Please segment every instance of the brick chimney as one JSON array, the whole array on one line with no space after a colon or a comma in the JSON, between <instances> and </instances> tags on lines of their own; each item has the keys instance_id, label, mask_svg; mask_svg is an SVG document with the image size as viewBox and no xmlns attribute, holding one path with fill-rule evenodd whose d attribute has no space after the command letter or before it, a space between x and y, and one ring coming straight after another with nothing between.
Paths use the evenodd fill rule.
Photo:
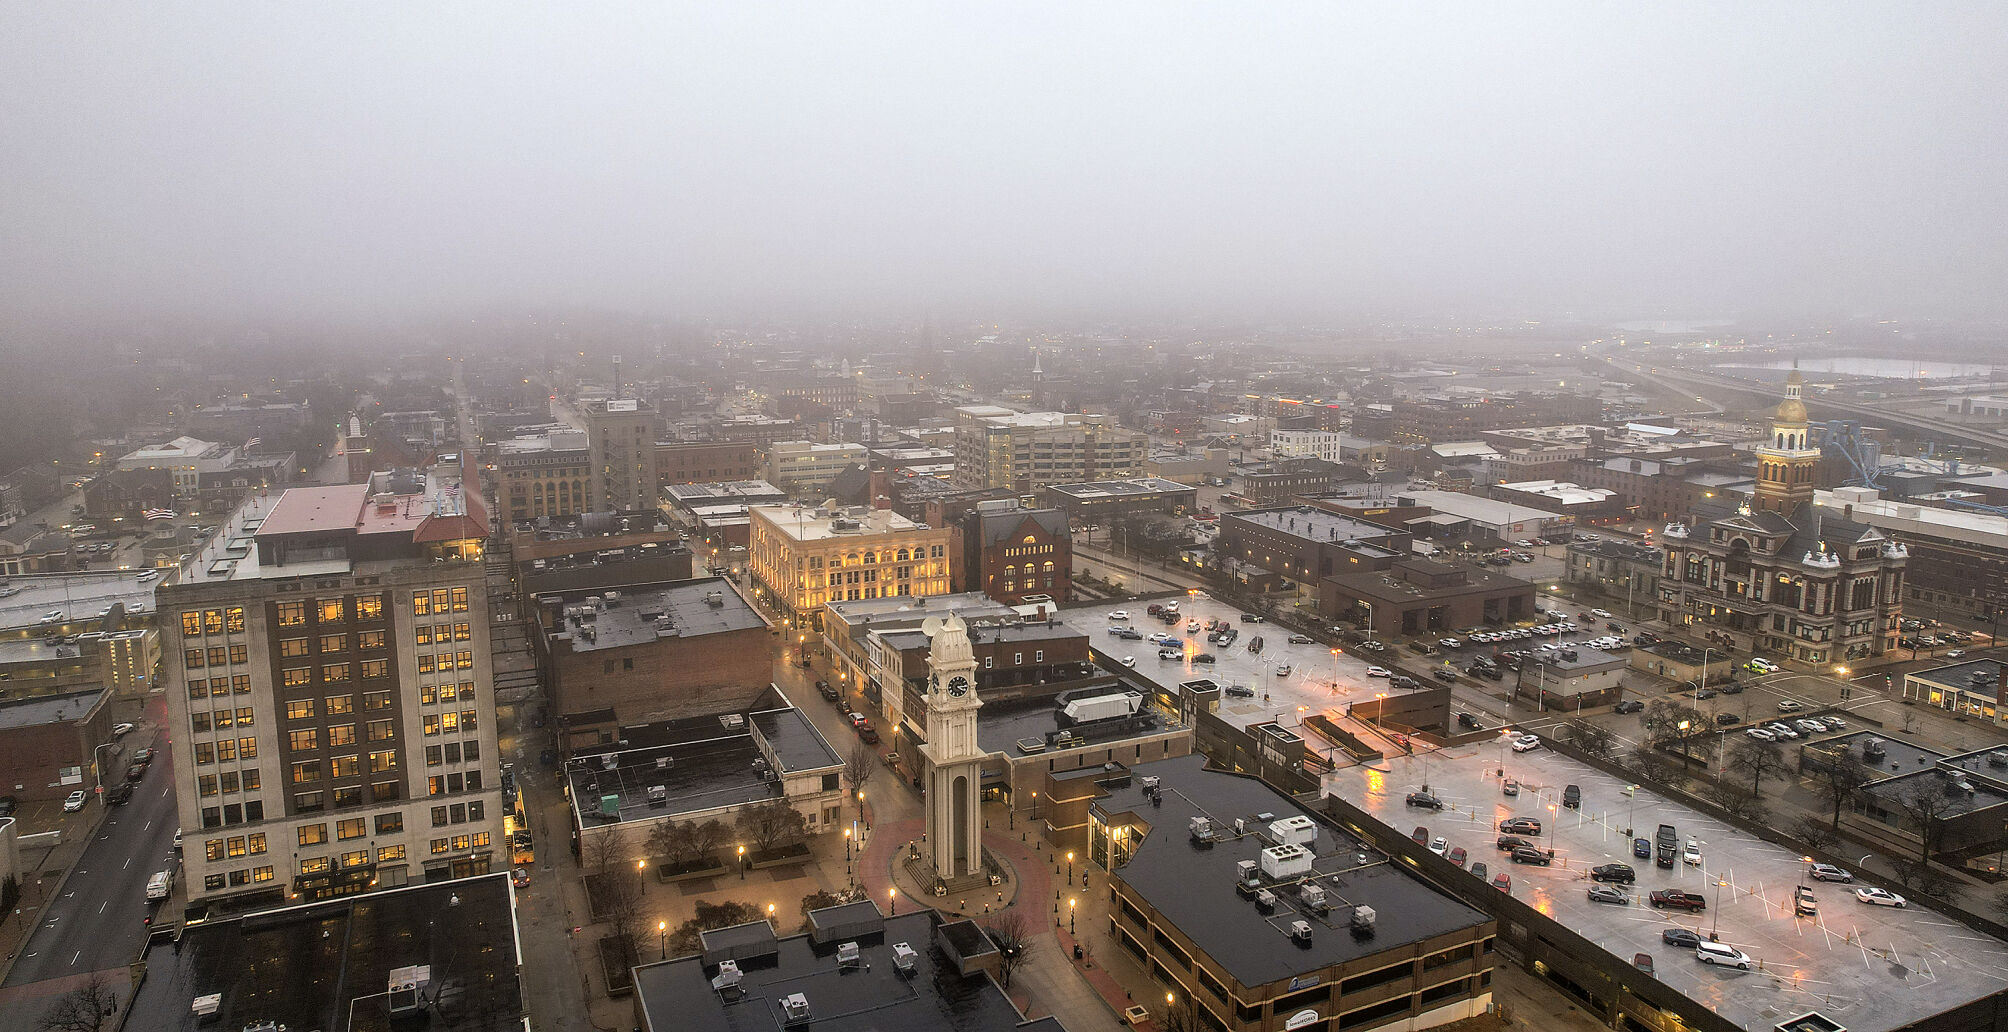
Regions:
<instances>
[{"instance_id":1,"label":"brick chimney","mask_svg":"<svg viewBox=\"0 0 2008 1032\"><path fill-rule=\"evenodd\" d=\"M892 483L890 473L882 469L872 469L869 475L869 505L875 509L890 509L892 505Z\"/></svg>"}]
</instances>

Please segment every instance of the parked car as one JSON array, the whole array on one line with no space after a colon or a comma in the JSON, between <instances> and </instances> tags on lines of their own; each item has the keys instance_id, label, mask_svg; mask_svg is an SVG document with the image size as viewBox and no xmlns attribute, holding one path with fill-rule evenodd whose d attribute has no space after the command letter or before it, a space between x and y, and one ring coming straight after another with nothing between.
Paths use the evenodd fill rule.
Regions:
<instances>
[{"instance_id":1,"label":"parked car","mask_svg":"<svg viewBox=\"0 0 2008 1032\"><path fill-rule=\"evenodd\" d=\"M1427 847L1430 852L1440 856L1444 855L1448 851L1449 847L1446 837L1439 836L1430 841Z\"/></svg>"},{"instance_id":2,"label":"parked car","mask_svg":"<svg viewBox=\"0 0 2008 1032\"><path fill-rule=\"evenodd\" d=\"M1447 667L1435 667L1431 672L1433 676L1442 681L1447 682L1454 682L1458 679L1458 675L1454 669Z\"/></svg>"},{"instance_id":3,"label":"parked car","mask_svg":"<svg viewBox=\"0 0 2008 1032\"><path fill-rule=\"evenodd\" d=\"M121 738L135 730L135 724L124 722L113 724L111 731L111 737L115 740Z\"/></svg>"},{"instance_id":4,"label":"parked car","mask_svg":"<svg viewBox=\"0 0 2008 1032\"><path fill-rule=\"evenodd\" d=\"M1639 700L1628 699L1618 702L1613 708L1613 712L1619 714L1628 714L1642 711L1645 707L1643 702Z\"/></svg>"},{"instance_id":5,"label":"parked car","mask_svg":"<svg viewBox=\"0 0 2008 1032\"><path fill-rule=\"evenodd\" d=\"M77 812L83 809L87 799L87 793L81 789L71 792L66 798L62 808L66 812Z\"/></svg>"},{"instance_id":6,"label":"parked car","mask_svg":"<svg viewBox=\"0 0 2008 1032\"><path fill-rule=\"evenodd\" d=\"M1109 613L1107 618L1112 621L1125 622L1131 619L1130 613L1126 610L1116 610Z\"/></svg>"},{"instance_id":7,"label":"parked car","mask_svg":"<svg viewBox=\"0 0 2008 1032\"><path fill-rule=\"evenodd\" d=\"M1216 661L1216 657L1209 653L1198 653L1193 656L1191 661L1196 664L1214 664Z\"/></svg>"},{"instance_id":8,"label":"parked car","mask_svg":"<svg viewBox=\"0 0 2008 1032\"><path fill-rule=\"evenodd\" d=\"M820 680L816 682L816 687L820 695L828 701L838 701L841 695L827 680Z\"/></svg>"},{"instance_id":9,"label":"parked car","mask_svg":"<svg viewBox=\"0 0 2008 1032\"><path fill-rule=\"evenodd\" d=\"M151 748L143 748L136 751L133 755L133 762L141 764L150 764L155 757L155 750Z\"/></svg>"},{"instance_id":10,"label":"parked car","mask_svg":"<svg viewBox=\"0 0 2008 1032\"><path fill-rule=\"evenodd\" d=\"M134 792L134 787L131 782L117 784L106 791L106 800L109 805L123 805L129 802Z\"/></svg>"},{"instance_id":11,"label":"parked car","mask_svg":"<svg viewBox=\"0 0 2008 1032\"><path fill-rule=\"evenodd\" d=\"M1426 792L1407 793L1405 800L1406 806L1423 808L1435 811L1441 811L1444 807L1444 803L1433 795Z\"/></svg>"},{"instance_id":12,"label":"parked car","mask_svg":"<svg viewBox=\"0 0 2008 1032\"><path fill-rule=\"evenodd\" d=\"M1459 639L1452 637L1438 639L1437 645L1447 649L1461 649L1464 643Z\"/></svg>"},{"instance_id":13,"label":"parked car","mask_svg":"<svg viewBox=\"0 0 2008 1032\"><path fill-rule=\"evenodd\" d=\"M1693 866L1700 866L1703 861L1703 855L1699 844L1695 840L1689 839L1686 844L1682 854L1683 863Z\"/></svg>"},{"instance_id":14,"label":"parked car","mask_svg":"<svg viewBox=\"0 0 2008 1032\"><path fill-rule=\"evenodd\" d=\"M1468 870L1470 874L1482 881L1486 880L1488 873L1488 867L1486 862L1482 861L1478 861L1470 864Z\"/></svg>"},{"instance_id":15,"label":"parked car","mask_svg":"<svg viewBox=\"0 0 2008 1032\"><path fill-rule=\"evenodd\" d=\"M1457 722L1459 726L1470 730L1482 730L1482 725L1478 719L1470 713L1459 713L1457 716Z\"/></svg>"},{"instance_id":16,"label":"parked car","mask_svg":"<svg viewBox=\"0 0 2008 1032\"><path fill-rule=\"evenodd\" d=\"M1702 940L1696 931L1682 927L1670 927L1662 930L1662 942L1670 946L1692 948L1698 946Z\"/></svg>"},{"instance_id":17,"label":"parked car","mask_svg":"<svg viewBox=\"0 0 2008 1032\"><path fill-rule=\"evenodd\" d=\"M1541 835L1543 826L1540 820L1534 818L1517 816L1504 819L1498 824L1498 830L1505 833L1516 834Z\"/></svg>"},{"instance_id":18,"label":"parked car","mask_svg":"<svg viewBox=\"0 0 2008 1032\"><path fill-rule=\"evenodd\" d=\"M1855 896L1860 902L1873 905L1903 908L1908 904L1905 898L1893 892L1877 887L1863 887L1855 890Z\"/></svg>"},{"instance_id":19,"label":"parked car","mask_svg":"<svg viewBox=\"0 0 2008 1032\"><path fill-rule=\"evenodd\" d=\"M1578 785L1566 785L1562 798L1562 805L1567 808L1580 809L1581 791Z\"/></svg>"},{"instance_id":20,"label":"parked car","mask_svg":"<svg viewBox=\"0 0 2008 1032\"><path fill-rule=\"evenodd\" d=\"M1636 876L1634 869L1628 864L1614 862L1593 867L1590 874L1592 881L1631 884L1635 882Z\"/></svg>"},{"instance_id":21,"label":"parked car","mask_svg":"<svg viewBox=\"0 0 2008 1032\"><path fill-rule=\"evenodd\" d=\"M1542 866L1552 865L1554 854L1552 850L1545 851L1529 845L1516 848L1510 853L1510 858L1513 863Z\"/></svg>"},{"instance_id":22,"label":"parked car","mask_svg":"<svg viewBox=\"0 0 2008 1032\"><path fill-rule=\"evenodd\" d=\"M1160 649L1157 655L1160 660L1177 660L1182 658L1183 654L1182 650L1169 648Z\"/></svg>"},{"instance_id":23,"label":"parked car","mask_svg":"<svg viewBox=\"0 0 2008 1032\"><path fill-rule=\"evenodd\" d=\"M1418 683L1415 679L1405 675L1393 675L1389 680L1390 687L1398 689L1412 689L1417 687Z\"/></svg>"},{"instance_id":24,"label":"parked car","mask_svg":"<svg viewBox=\"0 0 2008 1032\"><path fill-rule=\"evenodd\" d=\"M1660 890L1650 893L1649 902L1652 907L1658 909L1670 908L1692 911L1698 911L1706 909L1706 901L1701 895L1677 890Z\"/></svg>"},{"instance_id":25,"label":"parked car","mask_svg":"<svg viewBox=\"0 0 2008 1032\"><path fill-rule=\"evenodd\" d=\"M124 777L127 782L137 782L143 779L148 768L147 764L131 763L126 770Z\"/></svg>"},{"instance_id":26,"label":"parked car","mask_svg":"<svg viewBox=\"0 0 2008 1032\"><path fill-rule=\"evenodd\" d=\"M868 744L878 744L880 740L880 735L872 728L868 726L859 729L858 733L861 740Z\"/></svg>"},{"instance_id":27,"label":"parked car","mask_svg":"<svg viewBox=\"0 0 2008 1032\"><path fill-rule=\"evenodd\" d=\"M1223 689L1224 694L1235 697L1253 697L1255 693L1252 689L1245 685L1233 684Z\"/></svg>"},{"instance_id":28,"label":"parked car","mask_svg":"<svg viewBox=\"0 0 2008 1032\"><path fill-rule=\"evenodd\" d=\"M1651 858L1653 854L1652 843L1648 839L1640 837L1632 840L1633 855L1637 858L1646 859Z\"/></svg>"},{"instance_id":29,"label":"parked car","mask_svg":"<svg viewBox=\"0 0 2008 1032\"><path fill-rule=\"evenodd\" d=\"M1851 873L1835 865L1823 863L1815 863L1811 867L1809 876L1816 880L1844 883L1852 883L1853 877Z\"/></svg>"},{"instance_id":30,"label":"parked car","mask_svg":"<svg viewBox=\"0 0 2008 1032\"><path fill-rule=\"evenodd\" d=\"M1525 752L1540 748L1541 743L1538 737L1532 734L1524 734L1514 741L1512 747L1514 752Z\"/></svg>"},{"instance_id":31,"label":"parked car","mask_svg":"<svg viewBox=\"0 0 2008 1032\"><path fill-rule=\"evenodd\" d=\"M1453 847L1446 855L1446 859L1454 865L1461 867L1465 865L1467 858L1467 851L1462 847Z\"/></svg>"},{"instance_id":32,"label":"parked car","mask_svg":"<svg viewBox=\"0 0 2008 1032\"><path fill-rule=\"evenodd\" d=\"M1413 831L1411 837L1414 842L1419 845L1426 845L1429 840L1429 833L1426 826L1416 826Z\"/></svg>"},{"instance_id":33,"label":"parked car","mask_svg":"<svg viewBox=\"0 0 2008 1032\"><path fill-rule=\"evenodd\" d=\"M1136 657L1132 656L1125 656L1120 661L1121 665L1125 667L1132 668L1136 666Z\"/></svg>"},{"instance_id":34,"label":"parked car","mask_svg":"<svg viewBox=\"0 0 2008 1032\"><path fill-rule=\"evenodd\" d=\"M1509 874L1502 872L1494 876L1491 883L1494 888L1500 891L1510 893L1512 882Z\"/></svg>"},{"instance_id":35,"label":"parked car","mask_svg":"<svg viewBox=\"0 0 2008 1032\"><path fill-rule=\"evenodd\" d=\"M1366 672L1368 677L1373 678L1384 678L1391 677L1392 673L1389 669L1378 666L1369 666Z\"/></svg>"},{"instance_id":36,"label":"parked car","mask_svg":"<svg viewBox=\"0 0 2008 1032\"><path fill-rule=\"evenodd\" d=\"M1502 785L1502 794L1510 797L1519 795L1521 786L1516 779L1508 778L1503 780Z\"/></svg>"},{"instance_id":37,"label":"parked car","mask_svg":"<svg viewBox=\"0 0 2008 1032\"><path fill-rule=\"evenodd\" d=\"M1724 712L1717 714L1715 721L1718 725L1727 726L1735 725L1740 723L1741 719L1737 714Z\"/></svg>"},{"instance_id":38,"label":"parked car","mask_svg":"<svg viewBox=\"0 0 2008 1032\"><path fill-rule=\"evenodd\" d=\"M1630 897L1622 890L1603 885L1597 885L1589 888L1587 894L1589 901L1593 902L1623 905L1630 903Z\"/></svg>"},{"instance_id":39,"label":"parked car","mask_svg":"<svg viewBox=\"0 0 2008 1032\"><path fill-rule=\"evenodd\" d=\"M853 711L847 715L854 729L861 729L870 726L870 722L868 717L862 713Z\"/></svg>"},{"instance_id":40,"label":"parked car","mask_svg":"<svg viewBox=\"0 0 2008 1032\"><path fill-rule=\"evenodd\" d=\"M1731 966L1747 971L1753 962L1749 955L1731 946L1717 942L1703 942L1696 946L1696 958L1704 963Z\"/></svg>"},{"instance_id":41,"label":"parked car","mask_svg":"<svg viewBox=\"0 0 2008 1032\"><path fill-rule=\"evenodd\" d=\"M1794 914L1802 916L1817 916L1818 912L1817 900L1811 889L1804 885L1799 885L1795 887L1794 900Z\"/></svg>"},{"instance_id":42,"label":"parked car","mask_svg":"<svg viewBox=\"0 0 2008 1032\"><path fill-rule=\"evenodd\" d=\"M1496 841L1495 845L1498 850L1508 852L1521 847L1533 845L1528 840L1512 835L1502 835Z\"/></svg>"},{"instance_id":43,"label":"parked car","mask_svg":"<svg viewBox=\"0 0 2008 1032\"><path fill-rule=\"evenodd\" d=\"M1279 664L1275 671L1276 676L1287 676L1291 673L1293 668L1290 664Z\"/></svg>"},{"instance_id":44,"label":"parked car","mask_svg":"<svg viewBox=\"0 0 2008 1032\"><path fill-rule=\"evenodd\" d=\"M1798 712L1804 709L1804 705L1795 700L1789 699L1781 700L1777 705L1778 711L1782 713Z\"/></svg>"},{"instance_id":45,"label":"parked car","mask_svg":"<svg viewBox=\"0 0 2008 1032\"><path fill-rule=\"evenodd\" d=\"M1299 633L1290 635L1288 640L1290 644L1312 644L1315 640L1309 635Z\"/></svg>"}]
</instances>

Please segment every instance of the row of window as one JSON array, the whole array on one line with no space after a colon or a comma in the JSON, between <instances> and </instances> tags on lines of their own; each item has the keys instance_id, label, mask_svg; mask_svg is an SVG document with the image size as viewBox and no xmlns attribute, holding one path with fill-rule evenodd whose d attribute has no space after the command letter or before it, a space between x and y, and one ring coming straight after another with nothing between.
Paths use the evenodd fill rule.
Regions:
<instances>
[{"instance_id":1,"label":"row of window","mask_svg":"<svg viewBox=\"0 0 2008 1032\"><path fill-rule=\"evenodd\" d=\"M186 669L201 669L205 667L222 667L228 664L243 664L248 662L248 647L243 644L210 646L206 648L188 648L184 650L184 665Z\"/></svg>"},{"instance_id":2,"label":"row of window","mask_svg":"<svg viewBox=\"0 0 2008 1032\"><path fill-rule=\"evenodd\" d=\"M205 840L205 858L212 862L241 858L250 855L262 855L267 851L266 835L262 833L253 833L247 836L238 836Z\"/></svg>"},{"instance_id":3,"label":"row of window","mask_svg":"<svg viewBox=\"0 0 2008 1032\"><path fill-rule=\"evenodd\" d=\"M274 607L277 625L282 628L305 627L310 609L317 618L316 622L322 625L337 624L349 619L352 610L355 621L374 621L383 619L383 599L377 595L362 595L351 598L318 599L311 602L300 600L277 602Z\"/></svg>"},{"instance_id":4,"label":"row of window","mask_svg":"<svg viewBox=\"0 0 2008 1032\"><path fill-rule=\"evenodd\" d=\"M233 709L219 709L212 711L194 711L189 714L191 729L197 733L206 733L214 729L227 728L235 726L253 726L253 709L247 706Z\"/></svg>"},{"instance_id":5,"label":"row of window","mask_svg":"<svg viewBox=\"0 0 2008 1032\"><path fill-rule=\"evenodd\" d=\"M455 670L471 670L474 664L472 651L460 651L455 653L421 654L417 657L417 673L422 674Z\"/></svg>"},{"instance_id":6,"label":"row of window","mask_svg":"<svg viewBox=\"0 0 2008 1032\"><path fill-rule=\"evenodd\" d=\"M334 821L334 832L337 840L350 840L371 834L369 818L360 816ZM329 825L324 823L299 825L296 830L298 845L302 847L328 842ZM403 832L403 815L400 810L387 813L376 815L374 819L375 835L385 835Z\"/></svg>"},{"instance_id":7,"label":"row of window","mask_svg":"<svg viewBox=\"0 0 2008 1032\"><path fill-rule=\"evenodd\" d=\"M328 808L329 793L319 790L294 793L294 813L317 813ZM393 781L372 782L369 788L369 803L381 803L396 801L402 797L401 782ZM343 786L332 789L332 806L337 809L362 805L364 801L362 786Z\"/></svg>"},{"instance_id":8,"label":"row of window","mask_svg":"<svg viewBox=\"0 0 2008 1032\"><path fill-rule=\"evenodd\" d=\"M215 742L198 742L193 744L193 754L198 765L206 765L218 762L234 762L240 759L254 759L257 754L257 737L244 737L233 739L225 739Z\"/></svg>"},{"instance_id":9,"label":"row of window","mask_svg":"<svg viewBox=\"0 0 2008 1032\"><path fill-rule=\"evenodd\" d=\"M203 807L200 811L201 828L206 829L243 823L254 823L264 820L263 805L261 800L252 799L239 803L227 803L220 806Z\"/></svg>"},{"instance_id":10,"label":"row of window","mask_svg":"<svg viewBox=\"0 0 2008 1032\"><path fill-rule=\"evenodd\" d=\"M189 637L205 634L241 633L245 631L245 610L240 606L227 608L185 611L181 614L182 634Z\"/></svg>"},{"instance_id":11,"label":"row of window","mask_svg":"<svg viewBox=\"0 0 2008 1032\"><path fill-rule=\"evenodd\" d=\"M455 612L467 612L469 608L469 589L465 587L457 587L449 589L436 589L429 592L415 592L413 596L413 614L417 616Z\"/></svg>"},{"instance_id":12,"label":"row of window","mask_svg":"<svg viewBox=\"0 0 2008 1032\"><path fill-rule=\"evenodd\" d=\"M188 696L191 701L199 700L212 696L221 697L231 694L247 694L251 692L251 678L249 674L233 674L226 677L219 677L207 679L197 678L188 678L187 685Z\"/></svg>"},{"instance_id":13,"label":"row of window","mask_svg":"<svg viewBox=\"0 0 2008 1032\"><path fill-rule=\"evenodd\" d=\"M288 731L288 745L293 752L314 751L321 747L321 728L307 728ZM350 723L326 727L326 743L330 748L355 745L356 740L356 724ZM367 722L366 729L368 742L383 742L395 740L394 721L386 719Z\"/></svg>"},{"instance_id":14,"label":"row of window","mask_svg":"<svg viewBox=\"0 0 2008 1032\"><path fill-rule=\"evenodd\" d=\"M382 630L366 630L355 633L356 648L365 651L383 649L386 643L386 632ZM332 653L348 651L350 635L345 632L321 635L318 639L319 653ZM279 645L281 658L302 658L309 655L309 638L305 637L281 639Z\"/></svg>"},{"instance_id":15,"label":"row of window","mask_svg":"<svg viewBox=\"0 0 2008 1032\"><path fill-rule=\"evenodd\" d=\"M240 771L234 770L221 772L217 774L203 774L198 776L198 791L201 796L214 796L220 793L236 793L240 791L258 791L261 787L261 774L257 767L251 767Z\"/></svg>"},{"instance_id":16,"label":"row of window","mask_svg":"<svg viewBox=\"0 0 2008 1032\"><path fill-rule=\"evenodd\" d=\"M360 776L363 757L360 753L329 758L326 764L327 776L332 779ZM296 785L318 782L323 778L323 761L315 759L297 761L291 764L291 782ZM370 774L384 773L396 770L398 766L396 751L385 750L367 753Z\"/></svg>"},{"instance_id":17,"label":"row of window","mask_svg":"<svg viewBox=\"0 0 2008 1032\"><path fill-rule=\"evenodd\" d=\"M416 645L426 645L436 642L471 641L471 624L466 622L457 623L419 624L414 629Z\"/></svg>"}]
</instances>

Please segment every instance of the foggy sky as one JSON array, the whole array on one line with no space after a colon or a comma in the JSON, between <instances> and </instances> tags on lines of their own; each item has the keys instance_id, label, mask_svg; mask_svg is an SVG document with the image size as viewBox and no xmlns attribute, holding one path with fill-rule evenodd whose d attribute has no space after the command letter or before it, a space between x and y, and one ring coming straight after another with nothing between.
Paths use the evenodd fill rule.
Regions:
<instances>
[{"instance_id":1,"label":"foggy sky","mask_svg":"<svg viewBox=\"0 0 2008 1032\"><path fill-rule=\"evenodd\" d=\"M1716 317L1749 311L2001 317L2008 230L2004 5L1220 4L608 5L107 5L16 3L0 8L0 317L23 322L108 313L379 315L533 304L588 305L678 316L817 310L883 316L1178 312L1283 317L1465 309Z\"/></svg>"}]
</instances>

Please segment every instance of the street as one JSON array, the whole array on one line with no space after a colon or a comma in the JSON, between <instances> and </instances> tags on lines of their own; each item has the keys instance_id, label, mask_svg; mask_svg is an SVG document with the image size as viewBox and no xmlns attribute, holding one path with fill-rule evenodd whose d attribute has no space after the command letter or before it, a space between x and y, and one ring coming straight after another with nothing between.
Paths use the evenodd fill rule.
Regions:
<instances>
[{"instance_id":1,"label":"street","mask_svg":"<svg viewBox=\"0 0 2008 1032\"><path fill-rule=\"evenodd\" d=\"M177 823L172 757L158 739L142 731L130 737L135 747L154 746L156 758L128 804L112 808L61 887L59 896L36 910L35 889L29 887L21 908L24 918L40 917L37 927L14 962L3 986L7 988L94 971L122 968L137 957L147 933L145 887L150 876L169 865ZM29 1027L15 1020L30 1016L13 1012L18 1005L40 1011L40 1001L10 1001L0 1005L0 1027ZM156 729L165 703L156 696L147 707ZM87 807L104 805L94 798Z\"/></svg>"}]
</instances>

